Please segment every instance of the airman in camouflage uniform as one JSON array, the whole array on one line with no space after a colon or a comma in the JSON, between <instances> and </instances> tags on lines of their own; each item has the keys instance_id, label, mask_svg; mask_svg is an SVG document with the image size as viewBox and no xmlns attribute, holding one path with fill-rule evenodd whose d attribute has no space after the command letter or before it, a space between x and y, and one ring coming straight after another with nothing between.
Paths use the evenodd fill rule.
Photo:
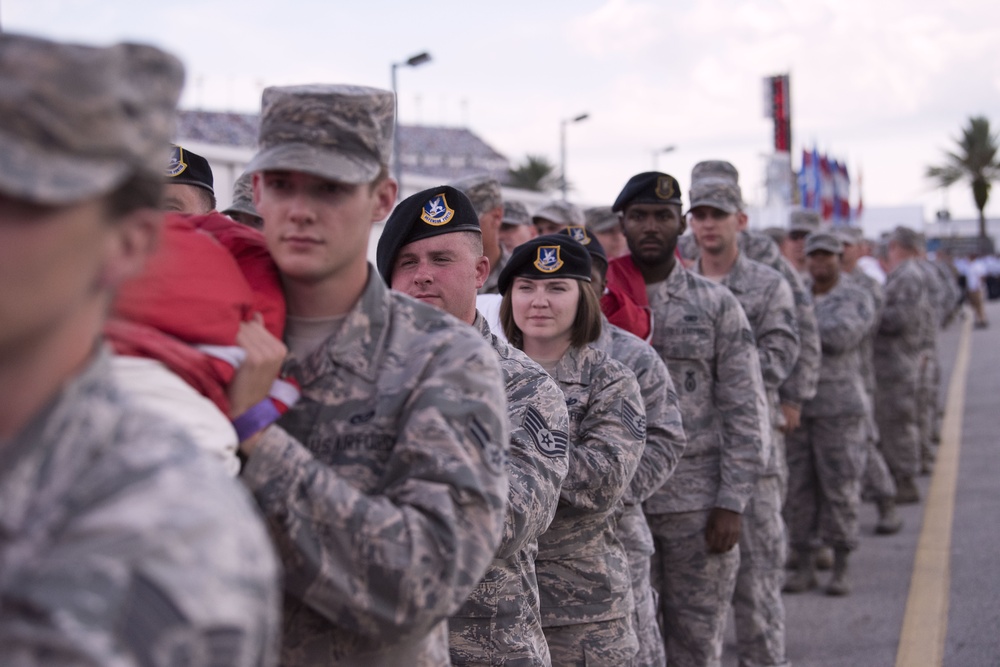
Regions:
<instances>
[{"instance_id":1,"label":"airman in camouflage uniform","mask_svg":"<svg viewBox=\"0 0 1000 667\"><path fill-rule=\"evenodd\" d=\"M935 322L934 310L926 292L923 274L909 255L895 240L897 235L895 231L884 250L884 259L889 270L884 291L885 299L874 347L874 365L878 389L876 393L875 412L880 438L880 448L895 479L897 487L897 502L913 503L919 501L919 492L913 479L920 469L919 431L916 396L918 388L922 344L926 337L925 328Z\"/></svg>"},{"instance_id":2,"label":"airman in camouflage uniform","mask_svg":"<svg viewBox=\"0 0 1000 667\"><path fill-rule=\"evenodd\" d=\"M870 332L862 340L858 350L861 361L862 376L868 401L865 419L866 443L866 461L862 481L862 499L876 501L879 517L875 532L882 535L894 534L902 528L902 521L897 514L895 500L897 492L895 482L882 454L878 448L879 436L874 412L876 384L873 360L873 348L884 300L883 287L873 278L863 271L857 261L862 255L863 235L858 227L848 227L840 230L840 238L844 247L841 263L841 278L849 278L866 291L872 301L875 314Z\"/></svg>"},{"instance_id":3,"label":"airman in camouflage uniform","mask_svg":"<svg viewBox=\"0 0 1000 667\"><path fill-rule=\"evenodd\" d=\"M478 175L459 180L451 185L460 190L469 198L479 218L485 255L490 262L490 271L486 281L479 290L479 294L496 294L498 276L509 259L511 253L500 242L499 232L504 216L504 205L501 186L498 180L488 175Z\"/></svg>"},{"instance_id":4,"label":"airman in camouflage uniform","mask_svg":"<svg viewBox=\"0 0 1000 667\"><path fill-rule=\"evenodd\" d=\"M592 344L634 372L639 383L646 412L646 443L637 470L624 497L625 511L619 520L616 534L628 553L636 609L634 623L639 646L635 664L640 667L651 667L666 665L663 637L657 622L658 600L650 581L650 560L655 551L652 535L641 505L667 482L679 462L686 444L679 407L679 400L666 365L647 343L603 318L600 338ZM600 295L604 291L608 259L599 240L578 228L571 228L561 233L579 236L590 254L593 266L591 287Z\"/></svg>"},{"instance_id":5,"label":"airman in camouflage uniform","mask_svg":"<svg viewBox=\"0 0 1000 667\"><path fill-rule=\"evenodd\" d=\"M233 187L233 195L231 204L221 212L235 221L252 228L260 230L264 224L253 203L252 174L244 173L238 178Z\"/></svg>"},{"instance_id":6,"label":"airman in camouflage uniform","mask_svg":"<svg viewBox=\"0 0 1000 667\"><path fill-rule=\"evenodd\" d=\"M666 363L678 391L688 444L673 477L644 504L657 551L654 560L654 583L659 579L668 665L719 665L726 612L735 588L741 518L764 466L762 437L767 427L766 399L754 337L742 307L730 291L684 269L673 256L677 241L685 226L680 209L680 189L675 179L665 174L650 172L632 177L614 204L615 211L623 211L623 228L632 254L614 262L633 262L643 275L654 320L651 345Z\"/></svg>"},{"instance_id":7,"label":"airman in camouflage uniform","mask_svg":"<svg viewBox=\"0 0 1000 667\"><path fill-rule=\"evenodd\" d=\"M507 492L506 459L509 437L501 372L494 352L474 329L428 305L389 291L366 261L369 225L389 214L396 197L396 184L385 176L393 129L393 96L387 91L354 86L320 85L270 88L264 90L259 152L247 167L254 175L255 203L265 222L264 233L283 278L289 309L289 340L296 339L285 370L300 383L303 398L274 426L267 428L244 452L249 456L242 474L264 513L286 568L283 658L284 665L448 665L448 617L460 608L488 568L502 536ZM297 331L318 321L324 330L307 345ZM431 215L448 215L444 207Z\"/></svg>"},{"instance_id":8,"label":"airman in camouflage uniform","mask_svg":"<svg viewBox=\"0 0 1000 667\"><path fill-rule=\"evenodd\" d=\"M768 425L781 421L778 389L791 372L799 353L799 338L793 296L790 286L777 271L746 258L739 250L738 235L747 222L740 188L731 178L706 171L704 162L693 169L689 220L702 253L692 271L717 281L731 291L743 307L754 333L767 397ZM740 562L733 602L740 662L750 665L786 665L784 611L781 593L784 577L786 534L782 514L785 460L781 432L772 425L763 434L765 466L745 511L740 538Z\"/></svg>"},{"instance_id":9,"label":"airman in camouflage uniform","mask_svg":"<svg viewBox=\"0 0 1000 667\"><path fill-rule=\"evenodd\" d=\"M570 346L558 361L546 368L564 393L570 420L570 465L555 518L547 531L540 536L536 565L542 622L554 665L582 666L591 664L632 666L639 647L633 625L634 603L627 552L616 537L616 524L624 509L623 501L642 456L645 437L645 412L640 388L632 371L592 346ZM560 245L561 266L546 276L590 281L592 264L586 250L572 239L551 235L534 239L516 249L498 284L506 303L515 277L525 275L543 245ZM508 322L503 323L509 340L518 340Z\"/></svg>"},{"instance_id":10,"label":"airman in camouflage uniform","mask_svg":"<svg viewBox=\"0 0 1000 667\"><path fill-rule=\"evenodd\" d=\"M477 328L496 353L504 376L510 426L509 491L503 538L492 563L468 600L449 621L449 647L453 665L550 665L549 651L540 622L535 566L539 535L549 526L557 507L561 485L568 471L568 414L561 389L545 371L523 353L495 336L476 307L476 291L487 276L489 264L481 249L478 218L471 202L459 191L446 185L419 192L400 203L387 221L379 242L377 255L379 272L392 288L435 305ZM438 197L453 214L443 223L428 216L425 211Z\"/></svg>"},{"instance_id":11,"label":"airman in camouflage uniform","mask_svg":"<svg viewBox=\"0 0 1000 667\"><path fill-rule=\"evenodd\" d=\"M234 666L257 667L275 664L278 643L279 573L276 557L248 495L178 427L135 408L113 383L108 353L98 350L101 322L119 282L135 274L152 251L160 221L163 156L167 150L183 74L180 61L150 46L127 44L98 49L3 33L0 37L0 665Z\"/></svg>"},{"instance_id":12,"label":"airman in camouflage uniform","mask_svg":"<svg viewBox=\"0 0 1000 667\"><path fill-rule=\"evenodd\" d=\"M921 473L929 473L935 457L935 428L940 410L938 397L940 389L941 374L937 348L939 328L944 326L951 310L952 292L944 276L939 270L938 265L927 258L925 252L925 241L922 235L914 233L914 239L906 238L907 242L912 241L916 264L924 276L928 295L935 312L935 320L926 327L923 352L920 363L920 381L918 395L918 415L920 432L921 466Z\"/></svg>"},{"instance_id":13,"label":"airman in camouflage uniform","mask_svg":"<svg viewBox=\"0 0 1000 667\"><path fill-rule=\"evenodd\" d=\"M820 232L810 235L805 246L823 346L822 367L817 395L803 407L803 425L788 436L788 457L790 471L788 509L792 545L799 554L796 571L785 587L786 592L800 592L816 586L811 542L817 533L822 542L835 548L834 577L825 591L832 596L849 593L847 578L847 557L858 545L858 514L861 480L865 464L866 439L865 420L868 407L859 352L862 340L870 334L874 320L874 306L868 294L852 280L840 275L840 256L843 252L842 242L833 233Z\"/></svg>"}]
</instances>

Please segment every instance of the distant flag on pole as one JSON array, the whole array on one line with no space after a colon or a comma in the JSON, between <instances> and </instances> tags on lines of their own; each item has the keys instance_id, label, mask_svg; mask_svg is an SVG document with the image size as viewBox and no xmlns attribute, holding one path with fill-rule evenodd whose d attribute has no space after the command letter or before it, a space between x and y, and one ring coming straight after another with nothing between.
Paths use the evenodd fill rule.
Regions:
<instances>
[{"instance_id":1,"label":"distant flag on pole","mask_svg":"<svg viewBox=\"0 0 1000 667\"><path fill-rule=\"evenodd\" d=\"M812 156L808 150L803 147L802 156L802 165L799 174L798 181L800 190L801 202L801 206L806 209L810 209L814 207L815 190L811 188Z\"/></svg>"},{"instance_id":2,"label":"distant flag on pole","mask_svg":"<svg viewBox=\"0 0 1000 667\"><path fill-rule=\"evenodd\" d=\"M850 178L846 163L841 161L840 166L839 175L841 183L840 189L842 193L840 204L840 218L845 224L849 223L851 218L850 195Z\"/></svg>"},{"instance_id":3,"label":"distant flag on pole","mask_svg":"<svg viewBox=\"0 0 1000 667\"><path fill-rule=\"evenodd\" d=\"M822 220L831 220L834 208L834 183L830 163L826 155L821 155L820 160L820 212Z\"/></svg>"},{"instance_id":4,"label":"distant flag on pole","mask_svg":"<svg viewBox=\"0 0 1000 667\"><path fill-rule=\"evenodd\" d=\"M822 179L820 157L820 155L814 143L811 162L812 170L812 177L811 186L813 194L812 204L810 208L813 210L820 211L821 207Z\"/></svg>"},{"instance_id":5,"label":"distant flag on pole","mask_svg":"<svg viewBox=\"0 0 1000 667\"><path fill-rule=\"evenodd\" d=\"M857 222L857 226L860 226L862 217L863 209L862 180L862 173L859 167L857 178L858 188L858 199L854 218Z\"/></svg>"}]
</instances>

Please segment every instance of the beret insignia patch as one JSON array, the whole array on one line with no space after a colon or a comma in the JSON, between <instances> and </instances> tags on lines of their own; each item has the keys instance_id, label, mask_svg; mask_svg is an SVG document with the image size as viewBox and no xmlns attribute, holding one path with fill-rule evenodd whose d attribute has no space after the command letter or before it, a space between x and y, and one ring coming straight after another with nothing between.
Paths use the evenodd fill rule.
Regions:
<instances>
[{"instance_id":1,"label":"beret insignia patch","mask_svg":"<svg viewBox=\"0 0 1000 667\"><path fill-rule=\"evenodd\" d=\"M674 196L673 179L666 175L658 177L655 193L658 198L666 200L670 199Z\"/></svg>"},{"instance_id":2,"label":"beret insignia patch","mask_svg":"<svg viewBox=\"0 0 1000 667\"><path fill-rule=\"evenodd\" d=\"M435 227L444 225L451 221L456 212L448 205L445 194L442 193L431 198L424 206L421 213L420 218L424 223Z\"/></svg>"},{"instance_id":3,"label":"beret insignia patch","mask_svg":"<svg viewBox=\"0 0 1000 667\"><path fill-rule=\"evenodd\" d=\"M559 270L565 263L561 260L560 253L561 248L558 246L538 246L536 259L533 263L536 269L544 273L552 273Z\"/></svg>"},{"instance_id":4,"label":"beret insignia patch","mask_svg":"<svg viewBox=\"0 0 1000 667\"><path fill-rule=\"evenodd\" d=\"M166 171L166 176L171 177L175 177L181 174L187 169L188 165L183 159L183 149L178 146L173 146L171 151L170 158Z\"/></svg>"},{"instance_id":5,"label":"beret insignia patch","mask_svg":"<svg viewBox=\"0 0 1000 667\"><path fill-rule=\"evenodd\" d=\"M585 228L578 226L569 226L567 229L569 236L581 244L585 246L589 244L591 240Z\"/></svg>"}]
</instances>

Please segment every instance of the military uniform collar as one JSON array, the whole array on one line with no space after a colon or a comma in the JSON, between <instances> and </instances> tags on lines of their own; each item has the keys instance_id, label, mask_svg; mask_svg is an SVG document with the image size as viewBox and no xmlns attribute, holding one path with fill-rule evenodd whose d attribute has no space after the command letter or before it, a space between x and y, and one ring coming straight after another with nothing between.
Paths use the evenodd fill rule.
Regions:
<instances>
[{"instance_id":1,"label":"military uniform collar","mask_svg":"<svg viewBox=\"0 0 1000 667\"><path fill-rule=\"evenodd\" d=\"M559 361L554 370L552 376L556 381L571 383L581 383L581 376L582 356L584 355L586 348L570 346Z\"/></svg>"}]
</instances>

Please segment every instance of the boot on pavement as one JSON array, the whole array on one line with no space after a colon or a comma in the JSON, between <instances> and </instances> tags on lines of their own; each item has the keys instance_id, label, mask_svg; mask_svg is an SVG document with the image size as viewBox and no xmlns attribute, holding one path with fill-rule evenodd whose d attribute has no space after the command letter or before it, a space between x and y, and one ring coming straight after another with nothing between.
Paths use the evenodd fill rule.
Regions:
<instances>
[{"instance_id":1,"label":"boot on pavement","mask_svg":"<svg viewBox=\"0 0 1000 667\"><path fill-rule=\"evenodd\" d=\"M848 580L848 559L851 551L845 549L836 549L835 554L832 578L825 590L826 594L830 596L847 596L850 592L850 586Z\"/></svg>"},{"instance_id":2,"label":"boot on pavement","mask_svg":"<svg viewBox=\"0 0 1000 667\"><path fill-rule=\"evenodd\" d=\"M817 570L824 571L828 571L833 567L834 561L834 553L832 547L825 545L821 545L815 552L815 566Z\"/></svg>"},{"instance_id":3,"label":"boot on pavement","mask_svg":"<svg viewBox=\"0 0 1000 667\"><path fill-rule=\"evenodd\" d=\"M900 477L897 481L897 487L896 504L914 504L920 502L920 493L912 476Z\"/></svg>"},{"instance_id":4,"label":"boot on pavement","mask_svg":"<svg viewBox=\"0 0 1000 667\"><path fill-rule=\"evenodd\" d=\"M782 590L786 593L798 593L813 589L817 586L813 556L811 548L804 550L796 550L797 556L797 567L788 574L786 581Z\"/></svg>"},{"instance_id":5,"label":"boot on pavement","mask_svg":"<svg viewBox=\"0 0 1000 667\"><path fill-rule=\"evenodd\" d=\"M898 515L896 509L896 499L892 497L886 497L878 500L877 504L879 516L875 529L875 533L879 535L890 535L899 532L902 526L902 520Z\"/></svg>"}]
</instances>

